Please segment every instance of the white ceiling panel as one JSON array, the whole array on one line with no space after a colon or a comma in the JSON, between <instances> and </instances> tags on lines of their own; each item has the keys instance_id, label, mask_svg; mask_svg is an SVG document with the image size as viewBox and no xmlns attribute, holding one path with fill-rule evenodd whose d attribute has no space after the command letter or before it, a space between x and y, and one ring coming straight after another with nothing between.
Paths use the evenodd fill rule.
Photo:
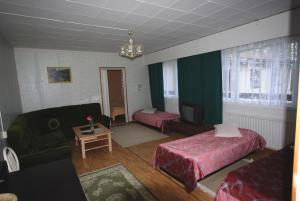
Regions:
<instances>
[{"instance_id":1,"label":"white ceiling panel","mask_svg":"<svg viewBox=\"0 0 300 201\"><path fill-rule=\"evenodd\" d=\"M35 35L44 34L56 34L68 36L77 36L81 35L82 31L78 30L70 29L64 29L52 28L45 26L28 25L24 24L19 24L7 23L3 23L5 24L1 24L0 27L3 31L4 30L5 34L10 33L8 34L18 33L19 35L24 34L37 34Z\"/></svg>"},{"instance_id":2,"label":"white ceiling panel","mask_svg":"<svg viewBox=\"0 0 300 201\"><path fill-rule=\"evenodd\" d=\"M208 26L214 29L221 30L225 30L223 29L228 28L229 25L228 25L230 22L223 20L218 20Z\"/></svg>"},{"instance_id":3,"label":"white ceiling panel","mask_svg":"<svg viewBox=\"0 0 300 201\"><path fill-rule=\"evenodd\" d=\"M134 9L132 13L137 14L139 14L145 16L153 17L157 15L159 13L165 8L154 5L143 3L142 3L135 9Z\"/></svg>"},{"instance_id":4,"label":"white ceiling panel","mask_svg":"<svg viewBox=\"0 0 300 201\"><path fill-rule=\"evenodd\" d=\"M107 39L117 41L127 41L129 39L128 35L117 35L109 34L105 34L101 36L102 41L103 39Z\"/></svg>"},{"instance_id":5,"label":"white ceiling panel","mask_svg":"<svg viewBox=\"0 0 300 201\"><path fill-rule=\"evenodd\" d=\"M100 39L106 34L103 34L92 32L87 31L84 31L80 32L80 34L81 37L90 38Z\"/></svg>"},{"instance_id":6,"label":"white ceiling panel","mask_svg":"<svg viewBox=\"0 0 300 201\"><path fill-rule=\"evenodd\" d=\"M185 24L187 25L183 26L181 30L185 32L188 32L195 33L199 32L205 28L194 25L190 24Z\"/></svg>"},{"instance_id":7,"label":"white ceiling panel","mask_svg":"<svg viewBox=\"0 0 300 201\"><path fill-rule=\"evenodd\" d=\"M167 24L168 22L167 20L163 20L158 18L153 18L147 21L143 24L138 26L137 29L137 30L147 32L151 32L153 30L163 26Z\"/></svg>"},{"instance_id":8,"label":"white ceiling panel","mask_svg":"<svg viewBox=\"0 0 300 201\"><path fill-rule=\"evenodd\" d=\"M156 30L157 34L165 34L171 31L177 30L178 29L182 29L186 24L187 26L187 24L179 22L173 21L171 21L169 22L161 27L160 27Z\"/></svg>"},{"instance_id":9,"label":"white ceiling panel","mask_svg":"<svg viewBox=\"0 0 300 201\"><path fill-rule=\"evenodd\" d=\"M205 0L178 0L178 1L170 7L175 8L181 10L189 11L194 8L205 3L207 3L207 1Z\"/></svg>"},{"instance_id":10,"label":"white ceiling panel","mask_svg":"<svg viewBox=\"0 0 300 201\"><path fill-rule=\"evenodd\" d=\"M66 0L66 1L78 3L89 5L94 6L100 7L104 7L107 1L108 0Z\"/></svg>"},{"instance_id":11,"label":"white ceiling panel","mask_svg":"<svg viewBox=\"0 0 300 201\"><path fill-rule=\"evenodd\" d=\"M156 5L164 7L169 7L174 4L177 0L138 0L138 1L154 5Z\"/></svg>"},{"instance_id":12,"label":"white ceiling panel","mask_svg":"<svg viewBox=\"0 0 300 201\"><path fill-rule=\"evenodd\" d=\"M185 37L187 34L187 32L180 30L175 30L168 33L168 34L173 37L175 38L177 37L181 38L179 37Z\"/></svg>"},{"instance_id":13,"label":"white ceiling panel","mask_svg":"<svg viewBox=\"0 0 300 201\"><path fill-rule=\"evenodd\" d=\"M228 22L241 22L241 24L245 24L245 23L253 21L257 19L255 16L248 12L242 12L238 13L229 17L223 19L226 20Z\"/></svg>"},{"instance_id":14,"label":"white ceiling panel","mask_svg":"<svg viewBox=\"0 0 300 201\"><path fill-rule=\"evenodd\" d=\"M209 0L212 2L228 6L230 6L234 4L238 3L242 1L253 1L251 0Z\"/></svg>"},{"instance_id":15,"label":"white ceiling panel","mask_svg":"<svg viewBox=\"0 0 300 201\"><path fill-rule=\"evenodd\" d=\"M227 7L209 16L215 18L219 19L226 18L227 18L233 15L240 13L242 11L233 8Z\"/></svg>"},{"instance_id":16,"label":"white ceiling panel","mask_svg":"<svg viewBox=\"0 0 300 201\"><path fill-rule=\"evenodd\" d=\"M62 0L50 0L52 1L46 0L0 0L0 2L8 3L13 4L27 6L38 8L52 9L54 10L65 6L66 1Z\"/></svg>"},{"instance_id":17,"label":"white ceiling panel","mask_svg":"<svg viewBox=\"0 0 300 201\"><path fill-rule=\"evenodd\" d=\"M158 15L154 16L158 18L172 20L178 18L178 16L183 16L181 15L186 14L184 12L176 10L170 9L166 9L162 10Z\"/></svg>"},{"instance_id":18,"label":"white ceiling panel","mask_svg":"<svg viewBox=\"0 0 300 201\"><path fill-rule=\"evenodd\" d=\"M208 17L205 17L201 18L197 20L194 22L192 23L199 26L205 26L203 27L209 26L219 21L219 20L214 18Z\"/></svg>"},{"instance_id":19,"label":"white ceiling panel","mask_svg":"<svg viewBox=\"0 0 300 201\"><path fill-rule=\"evenodd\" d=\"M106 8L117 10L125 12L129 12L133 10L141 4L140 2L133 0L107 0L106 4L105 5Z\"/></svg>"},{"instance_id":20,"label":"white ceiling panel","mask_svg":"<svg viewBox=\"0 0 300 201\"><path fill-rule=\"evenodd\" d=\"M133 29L133 40L144 44L146 53L153 52L225 30L285 11L300 6L300 0L0 0L0 31L9 42L14 45L20 47L32 47L62 49L87 50L98 51L117 51L120 45L129 39L128 29Z\"/></svg>"},{"instance_id":21,"label":"white ceiling panel","mask_svg":"<svg viewBox=\"0 0 300 201\"><path fill-rule=\"evenodd\" d=\"M177 21L179 21L185 23L192 23L197 20L203 17L203 16L198 15L193 13L187 13L183 15L182 15L175 19Z\"/></svg>"},{"instance_id":22,"label":"white ceiling panel","mask_svg":"<svg viewBox=\"0 0 300 201\"><path fill-rule=\"evenodd\" d=\"M97 19L104 19L114 21L119 21L123 19L128 13L120 11L105 9L101 9L99 13L98 11Z\"/></svg>"},{"instance_id":23,"label":"white ceiling panel","mask_svg":"<svg viewBox=\"0 0 300 201\"><path fill-rule=\"evenodd\" d=\"M218 4L210 2L207 3L202 5L192 10L194 13L202 16L208 16L212 14L217 12L222 9L226 7L225 6Z\"/></svg>"},{"instance_id":24,"label":"white ceiling panel","mask_svg":"<svg viewBox=\"0 0 300 201\"><path fill-rule=\"evenodd\" d=\"M253 0L249 1L245 0L243 1L242 1L232 5L232 7L239 9L243 9L246 10L260 5L264 4L269 1L271 0Z\"/></svg>"},{"instance_id":25,"label":"white ceiling panel","mask_svg":"<svg viewBox=\"0 0 300 201\"><path fill-rule=\"evenodd\" d=\"M274 13L278 13L283 11L287 9L285 8L290 5L288 1L287 3L281 0L271 0L273 1L268 1L267 3L257 6L248 10L247 11L253 15L259 18L262 18L270 16ZM288 2L288 6L287 4Z\"/></svg>"},{"instance_id":26,"label":"white ceiling panel","mask_svg":"<svg viewBox=\"0 0 300 201\"><path fill-rule=\"evenodd\" d=\"M88 5L78 4L79 3L70 2L66 1L64 6L56 8L57 11L67 13L78 15L86 16L90 17L94 17L98 15L99 11L99 8L97 7L92 6Z\"/></svg>"},{"instance_id":27,"label":"white ceiling panel","mask_svg":"<svg viewBox=\"0 0 300 201\"><path fill-rule=\"evenodd\" d=\"M132 24L136 24L139 25L144 23L149 20L150 20L150 17L140 15L134 14L130 14L126 15L122 20L119 21L125 23L127 22Z\"/></svg>"},{"instance_id":28,"label":"white ceiling panel","mask_svg":"<svg viewBox=\"0 0 300 201\"><path fill-rule=\"evenodd\" d=\"M139 25L137 24L135 24L128 21L126 22L127 21L123 21L121 22L117 22L114 26L114 27L120 29L118 28L127 29L133 30L137 28L136 27Z\"/></svg>"}]
</instances>

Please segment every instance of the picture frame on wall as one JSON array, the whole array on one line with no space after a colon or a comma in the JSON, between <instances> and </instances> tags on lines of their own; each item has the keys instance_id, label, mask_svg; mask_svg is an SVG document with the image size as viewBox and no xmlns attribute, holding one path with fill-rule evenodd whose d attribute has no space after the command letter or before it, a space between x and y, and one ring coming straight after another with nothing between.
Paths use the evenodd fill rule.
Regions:
<instances>
[{"instance_id":1,"label":"picture frame on wall","mask_svg":"<svg viewBox=\"0 0 300 201\"><path fill-rule=\"evenodd\" d=\"M71 83L72 81L71 68L69 67L47 67L48 81L50 83Z\"/></svg>"}]
</instances>

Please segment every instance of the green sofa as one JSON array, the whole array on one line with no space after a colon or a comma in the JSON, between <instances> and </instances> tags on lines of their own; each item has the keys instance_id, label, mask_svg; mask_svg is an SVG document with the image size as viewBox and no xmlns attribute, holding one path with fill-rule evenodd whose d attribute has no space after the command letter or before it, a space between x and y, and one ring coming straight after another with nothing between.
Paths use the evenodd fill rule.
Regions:
<instances>
[{"instance_id":1,"label":"green sofa","mask_svg":"<svg viewBox=\"0 0 300 201\"><path fill-rule=\"evenodd\" d=\"M23 168L64 158L68 158L71 157L71 148L70 139L74 139L74 135L72 127L87 124L86 116L91 115L94 117L94 122L100 122L107 127L110 127L110 118L103 115L101 115L100 103L90 103L92 104L75 105L53 108L45 109L22 114L17 117L7 130L8 134L7 142L9 146L13 148L17 154L20 162L21 168Z\"/></svg>"}]
</instances>

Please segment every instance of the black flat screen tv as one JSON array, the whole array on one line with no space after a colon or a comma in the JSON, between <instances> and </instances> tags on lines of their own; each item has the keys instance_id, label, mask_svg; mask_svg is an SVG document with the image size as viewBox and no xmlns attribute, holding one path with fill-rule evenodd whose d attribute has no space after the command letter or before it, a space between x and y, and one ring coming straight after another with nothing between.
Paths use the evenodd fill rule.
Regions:
<instances>
[{"instance_id":1,"label":"black flat screen tv","mask_svg":"<svg viewBox=\"0 0 300 201\"><path fill-rule=\"evenodd\" d=\"M196 125L201 125L203 121L203 111L199 105L184 103L183 102L180 106L180 111L181 119L182 121Z\"/></svg>"}]
</instances>

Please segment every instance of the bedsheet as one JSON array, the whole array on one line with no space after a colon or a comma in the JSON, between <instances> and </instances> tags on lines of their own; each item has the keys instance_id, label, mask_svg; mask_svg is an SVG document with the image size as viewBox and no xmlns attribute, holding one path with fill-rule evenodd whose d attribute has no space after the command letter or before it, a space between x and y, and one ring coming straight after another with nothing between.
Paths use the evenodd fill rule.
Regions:
<instances>
[{"instance_id":1,"label":"bedsheet","mask_svg":"<svg viewBox=\"0 0 300 201\"><path fill-rule=\"evenodd\" d=\"M179 118L179 115L171 113L159 111L157 111L153 114L149 114L141 112L141 110L134 113L133 118L134 120L145 124L148 125L159 128L163 133L166 131L166 123L171 120L174 120Z\"/></svg>"},{"instance_id":2,"label":"bedsheet","mask_svg":"<svg viewBox=\"0 0 300 201\"><path fill-rule=\"evenodd\" d=\"M247 165L229 173L221 185L218 191L215 201L258 201L256 200L265 201L286 201L291 200L292 178L293 154L293 150L289 147L285 147L285 148L272 154L269 156L260 160L256 161L251 164Z\"/></svg>"},{"instance_id":3,"label":"bedsheet","mask_svg":"<svg viewBox=\"0 0 300 201\"><path fill-rule=\"evenodd\" d=\"M157 148L153 157L155 168L161 168L184 183L186 187L187 191L192 191L197 185L197 180L204 178L207 175L237 160L258 149L263 149L266 143L263 137L251 130L245 129L240 129L241 135L243 137L237 137L227 138L214 136L215 131L214 130L199 134L189 137L161 144Z\"/></svg>"}]
</instances>

